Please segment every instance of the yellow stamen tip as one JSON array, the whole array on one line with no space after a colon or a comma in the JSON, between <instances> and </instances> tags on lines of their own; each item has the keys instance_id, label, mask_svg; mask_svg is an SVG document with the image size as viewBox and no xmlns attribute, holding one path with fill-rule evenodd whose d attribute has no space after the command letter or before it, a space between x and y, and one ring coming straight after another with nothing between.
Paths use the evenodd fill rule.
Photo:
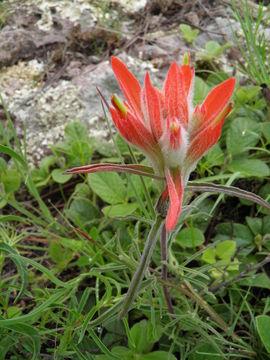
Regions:
<instances>
[{"instance_id":1,"label":"yellow stamen tip","mask_svg":"<svg viewBox=\"0 0 270 360\"><path fill-rule=\"evenodd\" d=\"M181 64L185 65L189 65L190 63L190 53L186 53L184 54L183 63Z\"/></svg>"},{"instance_id":2,"label":"yellow stamen tip","mask_svg":"<svg viewBox=\"0 0 270 360\"><path fill-rule=\"evenodd\" d=\"M179 125L177 123L173 122L170 126L170 131L175 132L179 130Z\"/></svg>"},{"instance_id":3,"label":"yellow stamen tip","mask_svg":"<svg viewBox=\"0 0 270 360\"><path fill-rule=\"evenodd\" d=\"M127 112L127 109L117 96L114 94L111 99L113 104L123 115L124 116L126 116Z\"/></svg>"}]
</instances>

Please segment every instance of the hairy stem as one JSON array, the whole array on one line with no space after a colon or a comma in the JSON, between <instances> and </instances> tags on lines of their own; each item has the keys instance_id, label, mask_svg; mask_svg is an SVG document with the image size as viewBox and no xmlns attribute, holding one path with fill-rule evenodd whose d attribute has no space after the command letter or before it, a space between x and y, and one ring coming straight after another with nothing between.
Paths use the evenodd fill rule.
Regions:
<instances>
[{"instance_id":1,"label":"hairy stem","mask_svg":"<svg viewBox=\"0 0 270 360\"><path fill-rule=\"evenodd\" d=\"M162 227L161 236L161 248L162 268L161 272L162 276L163 281L167 281L167 266L166 264L168 259L167 246L167 232L165 222ZM170 314L175 318L172 304L167 285L163 283L163 291L164 295Z\"/></svg>"},{"instance_id":2,"label":"hairy stem","mask_svg":"<svg viewBox=\"0 0 270 360\"><path fill-rule=\"evenodd\" d=\"M146 270L149 265L153 251L160 233L161 227L164 221L164 217L158 214L152 227L147 238L141 258L137 269L132 279L125 299L119 316L120 319L126 315L136 296L143 278Z\"/></svg>"}]
</instances>

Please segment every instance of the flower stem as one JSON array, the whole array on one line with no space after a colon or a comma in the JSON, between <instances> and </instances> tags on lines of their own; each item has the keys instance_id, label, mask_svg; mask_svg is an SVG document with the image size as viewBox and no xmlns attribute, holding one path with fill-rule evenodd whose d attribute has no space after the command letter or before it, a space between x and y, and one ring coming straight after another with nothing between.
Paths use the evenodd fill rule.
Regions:
<instances>
[{"instance_id":1,"label":"flower stem","mask_svg":"<svg viewBox=\"0 0 270 360\"><path fill-rule=\"evenodd\" d=\"M167 262L168 258L167 247L167 233L166 226L167 225L163 224L161 234L161 252L162 264L162 268L161 272L162 278L166 283L167 280ZM163 291L164 295L168 308L169 311L173 318L175 318L172 304L167 285L163 282Z\"/></svg>"},{"instance_id":2,"label":"flower stem","mask_svg":"<svg viewBox=\"0 0 270 360\"><path fill-rule=\"evenodd\" d=\"M146 270L150 262L152 254L154 249L160 233L161 227L163 225L164 219L163 215L158 214L154 222L147 238L141 258L137 269L132 279L125 299L123 303L121 311L119 317L119 319L126 315L136 296L140 285L143 278Z\"/></svg>"}]
</instances>

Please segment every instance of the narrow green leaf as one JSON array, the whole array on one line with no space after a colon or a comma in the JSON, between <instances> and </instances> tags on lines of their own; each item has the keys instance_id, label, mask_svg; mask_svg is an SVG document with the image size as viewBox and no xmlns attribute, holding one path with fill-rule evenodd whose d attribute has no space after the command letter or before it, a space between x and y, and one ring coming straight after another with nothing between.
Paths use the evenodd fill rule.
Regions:
<instances>
[{"instance_id":1,"label":"narrow green leaf","mask_svg":"<svg viewBox=\"0 0 270 360\"><path fill-rule=\"evenodd\" d=\"M24 261L32 266L41 272L48 277L48 279L52 281L55 285L65 288L70 288L71 286L71 285L64 282L55 277L55 275L49 270L45 267L34 260L32 259L22 257L23 260L24 258Z\"/></svg>"},{"instance_id":2,"label":"narrow green leaf","mask_svg":"<svg viewBox=\"0 0 270 360\"><path fill-rule=\"evenodd\" d=\"M10 324L0 323L0 327L9 329L9 330L17 332L25 336L30 337L31 340L33 344L33 351L32 360L34 360L38 358L40 350L41 345L40 340L40 336L38 332L35 327L31 326L31 325L19 323L17 324Z\"/></svg>"},{"instance_id":3,"label":"narrow green leaf","mask_svg":"<svg viewBox=\"0 0 270 360\"><path fill-rule=\"evenodd\" d=\"M126 333L128 339L129 347L134 350L136 349L136 345L133 338L129 327L128 322L126 317L122 318L125 329Z\"/></svg>"},{"instance_id":4,"label":"narrow green leaf","mask_svg":"<svg viewBox=\"0 0 270 360\"><path fill-rule=\"evenodd\" d=\"M7 222L12 221L21 222L25 224L30 223L28 222L30 221L25 218L15 215L4 215L0 216L0 222Z\"/></svg>"},{"instance_id":5,"label":"narrow green leaf","mask_svg":"<svg viewBox=\"0 0 270 360\"><path fill-rule=\"evenodd\" d=\"M10 319L0 320L0 327L3 326L12 325L20 323L23 323L27 321L35 321L37 316L39 316L45 311L53 304L61 298L66 292L66 290L62 290L60 291L59 291L55 294L51 296L48 300L44 302L39 306L35 308L30 312L27 314L23 315L19 317L15 317Z\"/></svg>"},{"instance_id":6,"label":"narrow green leaf","mask_svg":"<svg viewBox=\"0 0 270 360\"><path fill-rule=\"evenodd\" d=\"M0 152L1 152L8 155L13 158L13 159L18 161L22 164L25 169L28 169L28 165L22 156L15 152L14 150L7 146L0 144Z\"/></svg>"},{"instance_id":7,"label":"narrow green leaf","mask_svg":"<svg viewBox=\"0 0 270 360\"><path fill-rule=\"evenodd\" d=\"M20 290L15 300L15 302L19 299L26 289L27 285L27 268L24 262L22 257L11 247L7 244L3 243L0 243L0 251L2 251L8 254L13 262L15 263L20 274L21 278L21 283Z\"/></svg>"},{"instance_id":8,"label":"narrow green leaf","mask_svg":"<svg viewBox=\"0 0 270 360\"><path fill-rule=\"evenodd\" d=\"M90 329L89 331L88 329L89 334L92 338L101 351L105 354L111 357L111 359L120 359L120 358L112 353L98 337L95 333L94 330Z\"/></svg>"}]
</instances>

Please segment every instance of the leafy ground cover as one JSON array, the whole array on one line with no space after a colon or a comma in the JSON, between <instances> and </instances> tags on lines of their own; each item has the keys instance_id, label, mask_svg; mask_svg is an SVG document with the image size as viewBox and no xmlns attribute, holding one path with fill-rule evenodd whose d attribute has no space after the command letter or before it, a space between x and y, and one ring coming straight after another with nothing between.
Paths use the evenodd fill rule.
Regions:
<instances>
[{"instance_id":1,"label":"leafy ground cover","mask_svg":"<svg viewBox=\"0 0 270 360\"><path fill-rule=\"evenodd\" d=\"M112 132L112 142L101 144L87 135L87 130L81 122L70 122L65 129L65 139L51 147L51 154L43 158L39 166L33 169L28 164L25 150L28 144L18 138L9 115L6 110L6 123L0 125L1 139L0 178L1 182L0 251L1 286L0 303L0 359L6 359L165 359L269 359L270 349L269 253L270 247L270 211L250 200L209 192L186 191L183 208L176 230L169 236L168 277L165 283L161 275L161 250L158 242L150 266L128 318L118 319L124 297L141 256L145 240L153 222L153 207L159 194L151 179L129 174L101 173L75 176L62 174L67 168L99 162L132 163L147 164L141 152L131 150L120 137ZM269 69L269 46L262 31L267 21L267 12L260 6L257 13L253 14L245 2L240 6L233 3L234 13L241 25L245 40L241 43L235 38L239 49L238 60L233 63L238 84L233 99L233 110L226 121L220 140L200 162L189 184L204 182L237 187L259 195L266 201L270 200L269 165L270 142ZM219 69L217 59L232 45L210 41L201 53L196 68L198 76L195 85L195 103L200 103L212 87L230 76ZM187 26L180 26L185 40L192 44L198 33ZM170 315L162 290L164 283L168 286L175 316Z\"/></svg>"}]
</instances>

